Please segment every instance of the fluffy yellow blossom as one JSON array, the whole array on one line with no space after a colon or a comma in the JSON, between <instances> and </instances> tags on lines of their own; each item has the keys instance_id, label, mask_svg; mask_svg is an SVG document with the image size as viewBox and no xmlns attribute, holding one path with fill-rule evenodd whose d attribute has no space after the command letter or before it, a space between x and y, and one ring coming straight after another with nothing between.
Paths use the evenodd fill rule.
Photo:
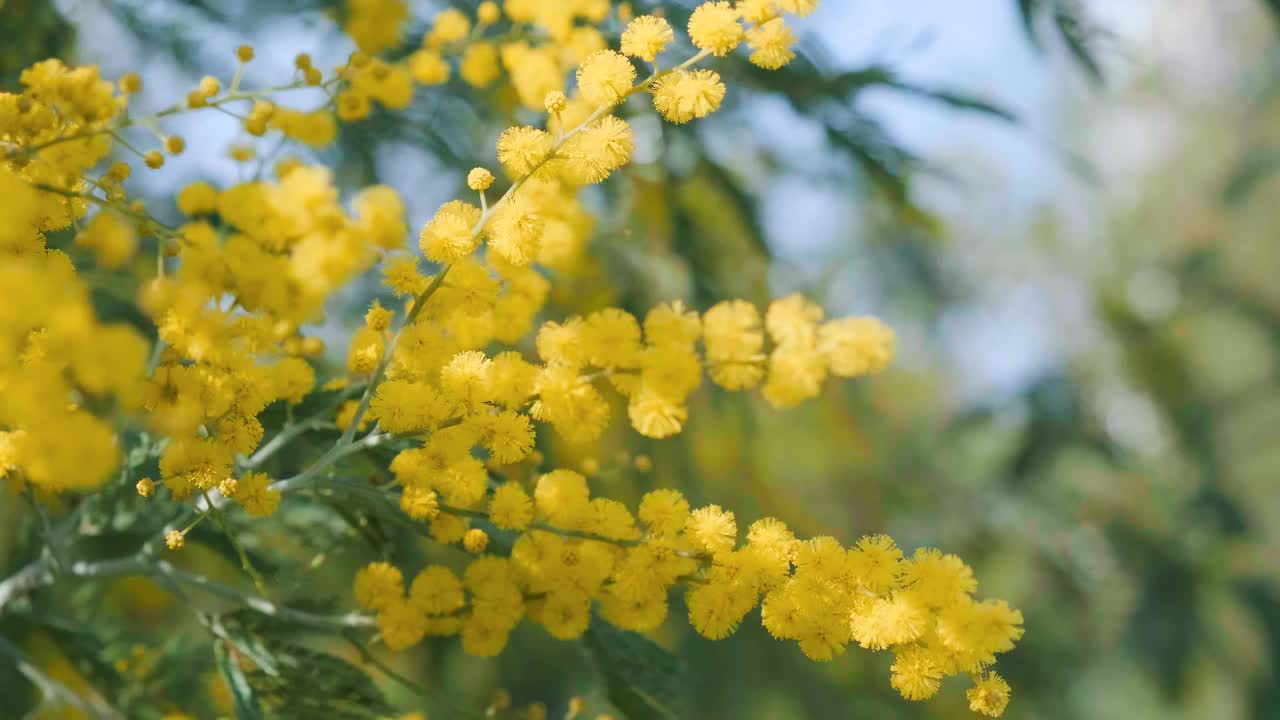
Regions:
<instances>
[{"instance_id":1,"label":"fluffy yellow blossom","mask_svg":"<svg viewBox=\"0 0 1280 720\"><path fill-rule=\"evenodd\" d=\"M707 70L678 70L660 78L652 87L655 108L668 120L678 123L684 123L697 118L705 117L718 109L724 97L726 90L717 72Z\"/></svg>"},{"instance_id":2,"label":"fluffy yellow blossom","mask_svg":"<svg viewBox=\"0 0 1280 720\"><path fill-rule=\"evenodd\" d=\"M355 41L360 50L369 54L375 54L394 46L399 41L401 28L408 16L408 4L403 0L348 0L346 31Z\"/></svg>"},{"instance_id":3,"label":"fluffy yellow blossom","mask_svg":"<svg viewBox=\"0 0 1280 720\"><path fill-rule=\"evenodd\" d=\"M635 17L627 26L621 37L621 53L651 62L674 40L674 33L669 23L663 18L650 15Z\"/></svg>"},{"instance_id":4,"label":"fluffy yellow blossom","mask_svg":"<svg viewBox=\"0 0 1280 720\"><path fill-rule=\"evenodd\" d=\"M217 204L217 191L207 182L200 181L189 184L180 191L177 196L177 204L180 211L184 214L189 216L210 213L216 210Z\"/></svg>"},{"instance_id":5,"label":"fluffy yellow blossom","mask_svg":"<svg viewBox=\"0 0 1280 720\"><path fill-rule=\"evenodd\" d=\"M504 168L514 177L526 176L549 157L554 140L544 131L530 127L511 127L503 132L497 142L497 155Z\"/></svg>"},{"instance_id":6,"label":"fluffy yellow blossom","mask_svg":"<svg viewBox=\"0 0 1280 720\"><path fill-rule=\"evenodd\" d=\"M93 252L98 264L109 269L119 268L133 256L138 244L137 234L132 223L119 214L107 210L96 214L89 222L83 231L76 236L76 244L87 248Z\"/></svg>"},{"instance_id":7,"label":"fluffy yellow blossom","mask_svg":"<svg viewBox=\"0 0 1280 720\"><path fill-rule=\"evenodd\" d=\"M466 532L463 538L463 546L466 551L473 554L481 554L486 548L489 541L488 535L482 530L478 528L472 528Z\"/></svg>"},{"instance_id":8,"label":"fluffy yellow blossom","mask_svg":"<svg viewBox=\"0 0 1280 720\"><path fill-rule=\"evenodd\" d=\"M403 650L417 644L424 637L427 628L426 617L410 599L396 597L380 608L377 616L378 628L383 641L389 649L394 651Z\"/></svg>"},{"instance_id":9,"label":"fluffy yellow blossom","mask_svg":"<svg viewBox=\"0 0 1280 720\"><path fill-rule=\"evenodd\" d=\"M376 610L385 609L404 595L404 583L402 574L397 568L385 562L377 562L366 566L356 573L353 590L357 603L366 608Z\"/></svg>"},{"instance_id":10,"label":"fluffy yellow blossom","mask_svg":"<svg viewBox=\"0 0 1280 720\"><path fill-rule=\"evenodd\" d=\"M436 213L424 226L419 237L420 248L426 258L435 262L446 263L455 261L472 253L478 244L479 237L475 230L481 216L481 210L473 205L461 201L453 200L442 205Z\"/></svg>"},{"instance_id":11,"label":"fluffy yellow blossom","mask_svg":"<svg viewBox=\"0 0 1280 720\"><path fill-rule=\"evenodd\" d=\"M895 346L895 337L893 331L876 318L866 317L852 317L830 321L819 328L818 348L826 356L832 373L844 377L855 377L884 370L893 358Z\"/></svg>"},{"instance_id":12,"label":"fluffy yellow blossom","mask_svg":"<svg viewBox=\"0 0 1280 720\"><path fill-rule=\"evenodd\" d=\"M810 14L817 8L818 0L773 0L779 9L785 12L793 13L802 16L806 16Z\"/></svg>"},{"instance_id":13,"label":"fluffy yellow blossom","mask_svg":"<svg viewBox=\"0 0 1280 720\"><path fill-rule=\"evenodd\" d=\"M735 545L737 534L737 528L733 513L725 511L717 505L711 505L694 510L689 516L686 527L691 536L705 552L716 553L725 552Z\"/></svg>"},{"instance_id":14,"label":"fluffy yellow blossom","mask_svg":"<svg viewBox=\"0 0 1280 720\"><path fill-rule=\"evenodd\" d=\"M480 42L469 45L462 55L459 71L462 78L470 85L477 88L484 88L493 83L501 75L500 61L497 48L493 44Z\"/></svg>"},{"instance_id":15,"label":"fluffy yellow blossom","mask_svg":"<svg viewBox=\"0 0 1280 720\"><path fill-rule=\"evenodd\" d=\"M247 473L238 480L233 499L243 507L248 514L254 517L266 517L272 515L278 507L281 497L280 491L270 489L270 479L263 473Z\"/></svg>"},{"instance_id":16,"label":"fluffy yellow blossom","mask_svg":"<svg viewBox=\"0 0 1280 720\"><path fill-rule=\"evenodd\" d=\"M580 131L567 141L559 154L565 158L566 179L576 184L587 184L599 182L607 178L612 171L621 167L630 161L634 150L633 132L626 122L613 115L606 115Z\"/></svg>"},{"instance_id":17,"label":"fluffy yellow blossom","mask_svg":"<svg viewBox=\"0 0 1280 720\"><path fill-rule=\"evenodd\" d=\"M1003 714L1008 705L1010 697L1010 688L1007 682L999 675L993 672L984 674L977 679L974 687L967 691L967 697L969 701L971 710L992 717L998 717Z\"/></svg>"},{"instance_id":18,"label":"fluffy yellow blossom","mask_svg":"<svg viewBox=\"0 0 1280 720\"><path fill-rule=\"evenodd\" d=\"M934 657L927 649L917 646L909 646L895 652L895 660L891 668L891 686L900 692L906 700L922 700L931 697L938 691L943 674Z\"/></svg>"},{"instance_id":19,"label":"fluffy yellow blossom","mask_svg":"<svg viewBox=\"0 0 1280 720\"><path fill-rule=\"evenodd\" d=\"M775 18L748 31L746 35L747 44L751 50L750 61L756 65L766 69L775 70L787 65L796 56L792 48L796 41L794 36L782 18Z\"/></svg>"},{"instance_id":20,"label":"fluffy yellow blossom","mask_svg":"<svg viewBox=\"0 0 1280 720\"><path fill-rule=\"evenodd\" d=\"M578 89L583 98L595 106L611 106L620 102L631 89L636 77L635 68L625 56L613 50L602 50L587 57L582 63L577 72Z\"/></svg>"},{"instance_id":21,"label":"fluffy yellow blossom","mask_svg":"<svg viewBox=\"0 0 1280 720\"><path fill-rule=\"evenodd\" d=\"M424 45L431 47L439 47L460 41L466 37L471 29L471 22L463 12L455 8L448 8L437 14L432 27L424 39Z\"/></svg>"},{"instance_id":22,"label":"fluffy yellow blossom","mask_svg":"<svg viewBox=\"0 0 1280 720\"><path fill-rule=\"evenodd\" d=\"M409 486L403 492L400 499L400 508L407 515L416 520L430 520L435 518L440 512L438 495L435 491L420 487Z\"/></svg>"},{"instance_id":23,"label":"fluffy yellow blossom","mask_svg":"<svg viewBox=\"0 0 1280 720\"><path fill-rule=\"evenodd\" d=\"M490 502L489 511L491 521L500 529L509 530L524 530L532 520L533 514L533 503L521 486L515 483L506 483L496 490Z\"/></svg>"},{"instance_id":24,"label":"fluffy yellow blossom","mask_svg":"<svg viewBox=\"0 0 1280 720\"><path fill-rule=\"evenodd\" d=\"M743 40L744 30L740 22L738 11L727 1L721 0L713 2L706 2L698 6L690 16L688 27L689 36L695 46L719 56L723 56L733 50Z\"/></svg>"},{"instance_id":25,"label":"fluffy yellow blossom","mask_svg":"<svg viewBox=\"0 0 1280 720\"><path fill-rule=\"evenodd\" d=\"M527 196L514 195L497 210L489 224L489 248L503 259L514 265L521 266L529 264L537 255L543 223L543 218L538 207L527 199Z\"/></svg>"},{"instance_id":26,"label":"fluffy yellow blossom","mask_svg":"<svg viewBox=\"0 0 1280 720\"><path fill-rule=\"evenodd\" d=\"M472 169L467 176L467 184L470 189L481 192L487 189L491 186L495 179L491 172L484 168L477 167Z\"/></svg>"},{"instance_id":27,"label":"fluffy yellow blossom","mask_svg":"<svg viewBox=\"0 0 1280 720\"><path fill-rule=\"evenodd\" d=\"M727 389L734 390L752 387L759 382L763 375L763 334L760 329L760 317L755 307L742 300L720 302L703 316L703 333L708 365L714 381Z\"/></svg>"},{"instance_id":28,"label":"fluffy yellow blossom","mask_svg":"<svg viewBox=\"0 0 1280 720\"><path fill-rule=\"evenodd\" d=\"M408 66L414 81L422 85L436 85L444 83L450 78L450 66L441 54L435 50L421 49L411 54L408 59Z\"/></svg>"},{"instance_id":29,"label":"fluffy yellow blossom","mask_svg":"<svg viewBox=\"0 0 1280 720\"><path fill-rule=\"evenodd\" d=\"M452 613L463 607L465 602L464 589L461 581L448 567L434 565L426 568L417 574L411 584L408 595L410 602L424 615L444 615Z\"/></svg>"}]
</instances>

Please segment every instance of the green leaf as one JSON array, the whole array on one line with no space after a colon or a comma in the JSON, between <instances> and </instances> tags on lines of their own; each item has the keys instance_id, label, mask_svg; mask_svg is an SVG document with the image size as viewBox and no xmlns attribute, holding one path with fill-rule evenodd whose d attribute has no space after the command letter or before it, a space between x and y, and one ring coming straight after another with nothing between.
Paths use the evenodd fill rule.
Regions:
<instances>
[{"instance_id":1,"label":"green leaf","mask_svg":"<svg viewBox=\"0 0 1280 720\"><path fill-rule=\"evenodd\" d=\"M684 679L689 677L679 658L642 635L617 628L594 616L588 631L584 636L583 642L605 682L608 700L630 720L661 719L687 717L685 709L687 690Z\"/></svg>"},{"instance_id":2,"label":"green leaf","mask_svg":"<svg viewBox=\"0 0 1280 720\"><path fill-rule=\"evenodd\" d=\"M1074 0L1056 0L1053 16L1054 24L1072 55L1095 83L1101 84L1105 79L1100 65L1095 56L1093 45L1095 32L1087 26L1082 17L1083 12Z\"/></svg>"},{"instance_id":3,"label":"green leaf","mask_svg":"<svg viewBox=\"0 0 1280 720\"><path fill-rule=\"evenodd\" d=\"M241 720L260 720L262 716L253 697L253 692L245 675L237 663L233 660L224 643L219 642L216 646L217 651L219 668L228 682L233 700L236 716Z\"/></svg>"},{"instance_id":4,"label":"green leaf","mask_svg":"<svg viewBox=\"0 0 1280 720\"><path fill-rule=\"evenodd\" d=\"M210 630L230 648L249 657L257 667L242 673L248 697L259 714L247 716L273 720L313 720L320 717L338 720L376 720L395 713L373 680L359 668L338 657L299 645L289 638L297 638L297 625L244 610L211 617L207 623ZM237 680L229 677L234 689Z\"/></svg>"},{"instance_id":5,"label":"green leaf","mask_svg":"<svg viewBox=\"0 0 1280 720\"><path fill-rule=\"evenodd\" d=\"M336 720L376 720L395 713L395 708L389 704L372 679L362 671L341 658L297 645L281 644L274 648L279 662L276 675L254 672L246 674L246 678L267 718L286 720L313 720L321 717Z\"/></svg>"},{"instance_id":6,"label":"green leaf","mask_svg":"<svg viewBox=\"0 0 1280 720\"><path fill-rule=\"evenodd\" d=\"M1100 64L1097 60L1093 44L1099 31L1088 23L1078 0L1016 0L1019 14L1025 33L1036 50L1044 50L1045 44L1036 20L1047 11L1051 13L1052 25L1075 60L1082 67L1093 82L1101 84L1105 78Z\"/></svg>"}]
</instances>

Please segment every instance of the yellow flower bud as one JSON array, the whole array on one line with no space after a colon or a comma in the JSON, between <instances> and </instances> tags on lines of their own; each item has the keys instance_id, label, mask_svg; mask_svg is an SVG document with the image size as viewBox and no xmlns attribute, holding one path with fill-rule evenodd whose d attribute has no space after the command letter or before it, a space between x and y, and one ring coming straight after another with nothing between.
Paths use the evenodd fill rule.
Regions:
<instances>
[{"instance_id":1,"label":"yellow flower bud","mask_svg":"<svg viewBox=\"0 0 1280 720\"><path fill-rule=\"evenodd\" d=\"M142 90L142 81L137 72L128 72L121 77L118 83L121 91L127 94L134 94Z\"/></svg>"},{"instance_id":2,"label":"yellow flower bud","mask_svg":"<svg viewBox=\"0 0 1280 720\"><path fill-rule=\"evenodd\" d=\"M467 184L470 189L481 192L487 189L491 186L495 179L492 173L484 168L477 167L472 169L468 174L467 179Z\"/></svg>"}]
</instances>

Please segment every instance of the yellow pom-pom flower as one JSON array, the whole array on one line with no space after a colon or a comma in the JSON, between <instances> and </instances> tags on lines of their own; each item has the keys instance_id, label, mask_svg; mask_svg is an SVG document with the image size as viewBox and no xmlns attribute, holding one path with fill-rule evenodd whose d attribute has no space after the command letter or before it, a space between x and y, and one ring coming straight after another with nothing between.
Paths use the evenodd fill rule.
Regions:
<instances>
[{"instance_id":1,"label":"yellow pom-pom flower","mask_svg":"<svg viewBox=\"0 0 1280 720\"><path fill-rule=\"evenodd\" d=\"M654 83L652 89L655 107L664 118L675 123L685 123L696 118L703 118L719 109L725 95L726 89L718 73L708 70L678 70L664 76Z\"/></svg>"},{"instance_id":2,"label":"yellow pom-pom flower","mask_svg":"<svg viewBox=\"0 0 1280 720\"><path fill-rule=\"evenodd\" d=\"M635 57L652 63L658 54L662 52L674 38L674 33L669 23L663 18L650 15L638 16L630 22L621 37L620 49L623 54Z\"/></svg>"},{"instance_id":3,"label":"yellow pom-pom flower","mask_svg":"<svg viewBox=\"0 0 1280 720\"><path fill-rule=\"evenodd\" d=\"M721 0L714 2L707 2L697 7L691 15L688 24L689 36L695 46L718 56L726 55L742 42L744 35L739 13L729 2Z\"/></svg>"},{"instance_id":4,"label":"yellow pom-pom flower","mask_svg":"<svg viewBox=\"0 0 1280 720\"><path fill-rule=\"evenodd\" d=\"M584 99L596 107L617 105L630 91L636 78L635 68L625 56L613 50L602 50L587 57L582 63L577 72L578 91Z\"/></svg>"}]
</instances>

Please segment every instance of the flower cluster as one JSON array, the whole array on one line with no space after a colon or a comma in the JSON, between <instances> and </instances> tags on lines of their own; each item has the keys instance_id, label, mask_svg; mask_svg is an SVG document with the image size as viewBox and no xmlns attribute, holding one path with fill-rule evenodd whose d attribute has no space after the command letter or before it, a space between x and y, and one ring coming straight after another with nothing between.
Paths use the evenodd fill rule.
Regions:
<instances>
[{"instance_id":1,"label":"flower cluster","mask_svg":"<svg viewBox=\"0 0 1280 720\"><path fill-rule=\"evenodd\" d=\"M514 534L509 557L484 555L469 562L460 578L446 566L434 565L419 571L407 588L399 569L382 561L363 568L354 579L355 600L376 613L383 638L392 649L410 648L427 635L460 635L464 650L483 657L501 652L509 633L524 617L542 626L551 636L568 641L586 632L594 603L605 619L621 628L642 632L654 630L667 619L671 590L684 589L690 625L706 638L721 639L735 632L748 612L760 605L763 626L776 638L796 641L801 651L814 660L831 660L853 642L866 649L894 651L891 683L906 699L919 700L933 696L945 676L972 672L976 683L969 696L975 710L998 716L1008 699L1008 685L986 669L1022 635L1022 615L1002 601L974 600L977 583L970 568L956 556L923 547L907 558L886 535L867 536L848 549L829 536L799 541L782 521L769 517L750 524L743 544L734 514L714 505L693 509L677 490L656 490L645 495L635 515L618 501L591 497L585 476L560 469L539 476L530 493L518 482L508 482L487 493L479 469L471 491L482 494L481 510L465 510L430 498L421 516L432 518L432 534L439 542L467 542L479 528L466 529L470 518L482 518L494 528ZM421 476L405 476L404 498L421 493ZM446 499L459 495L463 480L447 473Z\"/></svg>"},{"instance_id":2,"label":"flower cluster","mask_svg":"<svg viewBox=\"0 0 1280 720\"><path fill-rule=\"evenodd\" d=\"M758 606L764 628L816 660L829 660L852 644L895 653L891 683L908 700L928 698L948 674L972 673L971 708L997 716L1008 702L1009 686L989 668L1022 635L1022 617L1002 601L977 601L974 574L959 558L924 548L907 557L885 536L868 536L847 548L829 536L800 541L779 519L759 519L740 533L735 516L715 504L695 509L674 489L649 492L636 509L590 493L585 476L565 469L542 472L538 429L548 426L570 445L598 440L620 406L638 434L659 439L681 433L704 374L725 391L757 390L768 405L786 409L818 395L829 377L856 378L884 371L895 354L893 331L871 316L827 319L821 306L795 294L761 307L731 299L697 312L677 299L654 307L641 319L617 307L547 320L553 278L583 262L594 221L579 196L630 164L636 147L628 117L647 103L673 124L704 118L720 109L728 90L718 72L697 65L740 49L761 68L781 68L794 58L789 16L811 13L815 0L711 1L696 7L681 34L661 15L639 16L602 0L484 2L471 14L442 10L412 49L400 44L410 12L404 0L349 0L343 18L358 51L327 75L304 54L295 57L292 83L256 92L239 87L253 48L241 47L230 83L207 76L176 105L142 117L128 114L128 96L142 87L136 74L104 82L94 68L68 68L51 59L23 72L21 94L0 94L0 293L21 302L0 302L0 476L48 492L99 487L118 463L123 428L140 427L161 438L160 485L146 477L135 485L140 495L190 500L187 529L166 528L164 542L177 551L190 528L231 500L253 517L270 516L300 479L316 479L342 458L386 441L395 447L390 488L374 488L443 545L458 545L473 557L460 574L442 564L421 569L409 583L391 562L369 564L354 577L355 599L375 614L380 638L391 650L409 649L427 635L458 635L466 652L487 657L501 652L512 629L527 617L561 640L582 636L594 612L624 630L650 632L666 620L672 591L683 590L692 628L709 639L725 638ZM446 83L455 72L474 89L507 82L521 121L496 136L493 168L476 167L466 176L472 199L447 201L420 229L416 251L408 246L404 204L392 188L374 185L344 203L327 169L287 158L228 188L195 182L176 194L185 225L168 228L126 197L129 163L98 167L116 146L157 170L186 147L183 138L160 131L161 118L215 107L235 116L251 139L274 133L313 147L331 143L342 123L410 106L418 86ZM288 441L297 424L265 443L261 414L273 403L292 409L314 391L323 341L305 332L337 290L376 265L397 302L389 308L374 302L347 348L345 370L325 386L341 394L320 420L342 432L335 445L291 481L260 472L262 458ZM141 278L134 326L100 323L78 266ZM323 88L330 102L308 111L277 105L277 94L305 87ZM153 132L157 149L137 150L121 133L136 127ZM68 253L46 248L46 234L76 226ZM154 250L154 275L140 259Z\"/></svg>"}]
</instances>

